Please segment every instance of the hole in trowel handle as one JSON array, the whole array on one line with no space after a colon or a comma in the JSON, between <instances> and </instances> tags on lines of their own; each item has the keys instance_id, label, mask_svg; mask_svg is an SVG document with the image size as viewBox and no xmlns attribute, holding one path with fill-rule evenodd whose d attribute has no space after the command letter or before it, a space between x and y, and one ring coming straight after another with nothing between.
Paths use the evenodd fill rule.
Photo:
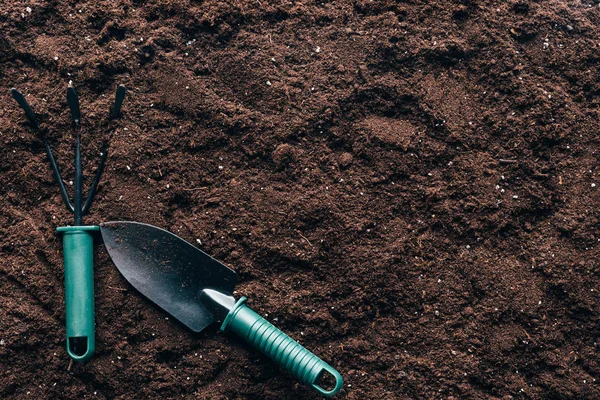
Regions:
<instances>
[{"instance_id":1,"label":"hole in trowel handle","mask_svg":"<svg viewBox=\"0 0 600 400\"><path fill-rule=\"evenodd\" d=\"M71 337L68 339L69 343L69 347L72 353L75 355L80 357L85 355L87 353L88 349L88 338L86 337Z\"/></svg>"},{"instance_id":2,"label":"hole in trowel handle","mask_svg":"<svg viewBox=\"0 0 600 400\"><path fill-rule=\"evenodd\" d=\"M321 394L327 397L331 397L338 393L341 389L343 384L343 379L339 372L332 367L325 363L323 363L322 369L317 376L315 380L311 386Z\"/></svg>"},{"instance_id":3,"label":"hole in trowel handle","mask_svg":"<svg viewBox=\"0 0 600 400\"><path fill-rule=\"evenodd\" d=\"M315 384L320 387L326 391L330 391L334 389L336 385L336 377L324 369L321 372L317 378Z\"/></svg>"}]
</instances>

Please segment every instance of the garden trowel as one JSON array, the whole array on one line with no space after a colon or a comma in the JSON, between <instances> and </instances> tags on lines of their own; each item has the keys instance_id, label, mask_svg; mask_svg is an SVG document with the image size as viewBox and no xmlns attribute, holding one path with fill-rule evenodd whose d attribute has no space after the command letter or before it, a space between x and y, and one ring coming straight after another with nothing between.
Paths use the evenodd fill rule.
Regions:
<instances>
[{"instance_id":1,"label":"garden trowel","mask_svg":"<svg viewBox=\"0 0 600 400\"><path fill-rule=\"evenodd\" d=\"M235 272L212 257L170 232L150 225L134 222L108 222L100 225L100 230L109 255L123 276L140 292L193 331L200 332L214 321L220 323L222 331L233 332L284 368L300 381L328 397L337 394L342 386L342 378L339 372L264 319L246 305L246 297L234 300L233 293L237 280ZM325 380L328 373L334 381L329 389L324 388L321 381Z\"/></svg>"}]
</instances>

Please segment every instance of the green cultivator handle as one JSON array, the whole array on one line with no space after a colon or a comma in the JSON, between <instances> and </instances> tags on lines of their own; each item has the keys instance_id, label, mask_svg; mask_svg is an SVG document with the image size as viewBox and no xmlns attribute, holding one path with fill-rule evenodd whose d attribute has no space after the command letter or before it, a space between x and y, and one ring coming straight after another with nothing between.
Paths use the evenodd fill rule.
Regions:
<instances>
[{"instance_id":1,"label":"green cultivator handle","mask_svg":"<svg viewBox=\"0 0 600 400\"><path fill-rule=\"evenodd\" d=\"M57 232L63 233L63 243L65 278L66 333L67 337L66 346L68 354L72 359L82 362L88 360L94 352L95 348L94 295L93 264L93 232L99 230L99 226L66 226L57 228Z\"/></svg>"},{"instance_id":2,"label":"green cultivator handle","mask_svg":"<svg viewBox=\"0 0 600 400\"><path fill-rule=\"evenodd\" d=\"M338 393L342 387L343 381L339 372L267 321L251 309L245 305L246 298L242 297L235 305L227 315L220 329L224 331L232 331L277 363L300 381L316 390L324 396L331 397ZM332 375L335 380L335 386L329 390L322 387L319 382L325 373Z\"/></svg>"}]
</instances>

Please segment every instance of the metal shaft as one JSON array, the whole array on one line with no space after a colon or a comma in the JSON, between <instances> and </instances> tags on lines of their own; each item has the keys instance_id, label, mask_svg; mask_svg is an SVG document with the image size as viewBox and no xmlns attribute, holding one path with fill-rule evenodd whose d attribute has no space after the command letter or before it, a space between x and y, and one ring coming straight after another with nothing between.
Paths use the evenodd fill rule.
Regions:
<instances>
[{"instance_id":1,"label":"metal shaft","mask_svg":"<svg viewBox=\"0 0 600 400\"><path fill-rule=\"evenodd\" d=\"M75 179L74 183L75 187L74 192L74 226L82 226L82 200L83 196L82 191L82 183L83 179L82 166L80 146L80 135L78 131L76 135L75 160Z\"/></svg>"}]
</instances>

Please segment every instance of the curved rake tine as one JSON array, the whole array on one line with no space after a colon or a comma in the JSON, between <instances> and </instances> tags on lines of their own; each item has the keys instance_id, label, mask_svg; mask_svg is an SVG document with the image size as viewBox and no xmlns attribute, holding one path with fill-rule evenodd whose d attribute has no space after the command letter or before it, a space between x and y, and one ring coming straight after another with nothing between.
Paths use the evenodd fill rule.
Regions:
<instances>
[{"instance_id":1,"label":"curved rake tine","mask_svg":"<svg viewBox=\"0 0 600 400\"><path fill-rule=\"evenodd\" d=\"M75 90L71 85L67 89L67 102L69 106L72 116L73 122L77 128L79 127L81 118L78 95Z\"/></svg>"},{"instance_id":2,"label":"curved rake tine","mask_svg":"<svg viewBox=\"0 0 600 400\"><path fill-rule=\"evenodd\" d=\"M74 212L74 208L70 201L68 194L61 175L57 164L48 142L44 134L41 130L37 119L33 110L24 97L22 93L15 88L11 88L12 97L16 100L20 107L24 110L27 117L34 129L38 131L43 144L52 169L59 186L61 196L67 208L70 212Z\"/></svg>"},{"instance_id":3,"label":"curved rake tine","mask_svg":"<svg viewBox=\"0 0 600 400\"><path fill-rule=\"evenodd\" d=\"M109 143L106 141L103 145L101 152L101 157L99 165L94 177L93 183L89 190L85 203L83 207L82 213L85 214L88 212L97 190L98 185L105 166L105 164L108 154Z\"/></svg>"},{"instance_id":4,"label":"curved rake tine","mask_svg":"<svg viewBox=\"0 0 600 400\"><path fill-rule=\"evenodd\" d=\"M120 115L122 103L123 103L126 93L126 87L123 85L119 85L117 88L116 93L115 102L110 114L110 118L113 119L117 118Z\"/></svg>"},{"instance_id":5,"label":"curved rake tine","mask_svg":"<svg viewBox=\"0 0 600 400\"><path fill-rule=\"evenodd\" d=\"M27 117L34 129L39 131L40 129L39 123L37 119L33 110L26 100L22 93L15 88L12 88L11 91L12 96L23 110L24 110Z\"/></svg>"},{"instance_id":6,"label":"curved rake tine","mask_svg":"<svg viewBox=\"0 0 600 400\"><path fill-rule=\"evenodd\" d=\"M65 186L62 178L57 164L48 142L45 136L41 133L41 138L45 148L47 156L50 162L52 169L57 180L61 195L62 198L67 208L70 212L74 212L74 208L70 200Z\"/></svg>"},{"instance_id":7,"label":"curved rake tine","mask_svg":"<svg viewBox=\"0 0 600 400\"><path fill-rule=\"evenodd\" d=\"M104 141L101 152L101 158L92 184L90 188L84 205L82 211L85 215L89 210L96 193L105 165L107 159L109 146L109 141ZM126 93L126 87L123 85L118 85L115 98L115 102L110 112L110 118L115 119L120 115L121 109Z\"/></svg>"}]
</instances>

